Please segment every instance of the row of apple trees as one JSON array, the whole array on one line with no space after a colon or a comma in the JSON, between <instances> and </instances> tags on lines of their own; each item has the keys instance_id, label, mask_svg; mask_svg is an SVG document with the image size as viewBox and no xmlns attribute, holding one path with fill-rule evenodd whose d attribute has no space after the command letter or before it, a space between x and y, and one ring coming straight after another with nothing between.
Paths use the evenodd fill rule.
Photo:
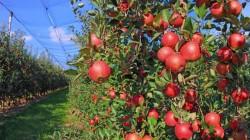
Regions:
<instances>
[{"instance_id":1,"label":"row of apple trees","mask_svg":"<svg viewBox=\"0 0 250 140\"><path fill-rule=\"evenodd\" d=\"M1 101L14 98L26 96L35 95L39 93L44 93L49 90L53 90L67 85L67 79L64 74L62 69L52 63L46 56L42 56L37 58L29 54L25 48L26 47L25 41L21 32L16 32L11 35L11 39L9 36L5 29L6 28L1 28L0 33L0 99Z\"/></svg>"}]
</instances>

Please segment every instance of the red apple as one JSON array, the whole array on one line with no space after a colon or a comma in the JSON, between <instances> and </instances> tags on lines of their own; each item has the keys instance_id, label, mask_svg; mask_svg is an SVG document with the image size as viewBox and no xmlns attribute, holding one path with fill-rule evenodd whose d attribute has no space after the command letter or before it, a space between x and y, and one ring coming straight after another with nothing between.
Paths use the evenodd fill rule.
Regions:
<instances>
[{"instance_id":1,"label":"red apple","mask_svg":"<svg viewBox=\"0 0 250 140\"><path fill-rule=\"evenodd\" d=\"M172 48L168 47L163 47L159 49L157 53L157 57L159 61L164 62L165 62L166 59L168 55L169 55L175 52L174 51Z\"/></svg>"},{"instance_id":2,"label":"red apple","mask_svg":"<svg viewBox=\"0 0 250 140\"><path fill-rule=\"evenodd\" d=\"M213 17L218 18L222 17L224 13L224 4L218 2L214 2L211 6L210 8L210 12Z\"/></svg>"},{"instance_id":3,"label":"red apple","mask_svg":"<svg viewBox=\"0 0 250 140\"><path fill-rule=\"evenodd\" d=\"M228 45L233 49L235 49L242 48L244 46L246 39L245 41L245 36L239 33L234 33L230 35L227 41L228 41Z\"/></svg>"},{"instance_id":4,"label":"red apple","mask_svg":"<svg viewBox=\"0 0 250 140\"><path fill-rule=\"evenodd\" d=\"M171 97L172 98L178 96L179 92L180 94L180 89L178 85L174 83L168 83L165 88L164 91L164 92L167 97Z\"/></svg>"},{"instance_id":5,"label":"red apple","mask_svg":"<svg viewBox=\"0 0 250 140\"><path fill-rule=\"evenodd\" d=\"M207 113L205 116L205 121L208 126L214 126L212 127L220 126L220 115L214 112L209 112L211 113Z\"/></svg>"},{"instance_id":6,"label":"red apple","mask_svg":"<svg viewBox=\"0 0 250 140\"><path fill-rule=\"evenodd\" d=\"M171 25L176 28L181 27L183 23L184 19L184 18L180 13L176 12L174 12L171 17L170 19L170 23L169 21L170 25Z\"/></svg>"},{"instance_id":7,"label":"red apple","mask_svg":"<svg viewBox=\"0 0 250 140\"><path fill-rule=\"evenodd\" d=\"M197 44L201 46L203 42L203 37L201 33L199 32L195 32L197 33L194 33L191 39L192 43L193 42L199 43Z\"/></svg>"},{"instance_id":8,"label":"red apple","mask_svg":"<svg viewBox=\"0 0 250 140\"><path fill-rule=\"evenodd\" d=\"M241 13L242 9L242 7L241 3L237 0L230 0L228 3L228 8L229 6L228 12L229 14L233 14L233 15L237 16Z\"/></svg>"},{"instance_id":9,"label":"red apple","mask_svg":"<svg viewBox=\"0 0 250 140\"><path fill-rule=\"evenodd\" d=\"M89 74L90 79L96 82L98 82L108 79L111 73L111 69L108 64L104 61L102 61L98 60L100 61L95 61L90 67L88 71L88 76Z\"/></svg>"},{"instance_id":10,"label":"red apple","mask_svg":"<svg viewBox=\"0 0 250 140\"><path fill-rule=\"evenodd\" d=\"M91 41L91 45L95 47L96 48L102 47L101 46L103 43L103 41L99 38L95 35L97 34L91 33L91 38L90 36Z\"/></svg>"},{"instance_id":11,"label":"red apple","mask_svg":"<svg viewBox=\"0 0 250 140\"><path fill-rule=\"evenodd\" d=\"M164 121L167 126L174 126L178 123L178 119L176 118L175 117L173 112L172 111L168 111L165 115L164 117Z\"/></svg>"},{"instance_id":12,"label":"red apple","mask_svg":"<svg viewBox=\"0 0 250 140\"><path fill-rule=\"evenodd\" d=\"M165 61L166 68L172 72L177 73L182 71L183 70L184 70L186 63L186 61L183 56L177 53L173 53L173 54L168 55Z\"/></svg>"},{"instance_id":13,"label":"red apple","mask_svg":"<svg viewBox=\"0 0 250 140\"><path fill-rule=\"evenodd\" d=\"M152 25L154 20L154 18L153 14L149 13L145 14L144 15L144 24L147 25Z\"/></svg>"},{"instance_id":14,"label":"red apple","mask_svg":"<svg viewBox=\"0 0 250 140\"><path fill-rule=\"evenodd\" d=\"M173 32L169 32L171 31L167 32L163 35L163 36L161 40L161 44L164 46L173 48L173 50L179 41L179 38L177 34Z\"/></svg>"},{"instance_id":15,"label":"red apple","mask_svg":"<svg viewBox=\"0 0 250 140\"><path fill-rule=\"evenodd\" d=\"M217 52L217 55L220 61L222 62L226 62L232 59L233 53L233 52L230 48L226 47L224 47L220 48Z\"/></svg>"},{"instance_id":16,"label":"red apple","mask_svg":"<svg viewBox=\"0 0 250 140\"><path fill-rule=\"evenodd\" d=\"M195 61L199 59L200 59L201 55L201 49L198 43L190 41L188 42L183 45L182 46L180 50L180 53L186 60Z\"/></svg>"}]
</instances>

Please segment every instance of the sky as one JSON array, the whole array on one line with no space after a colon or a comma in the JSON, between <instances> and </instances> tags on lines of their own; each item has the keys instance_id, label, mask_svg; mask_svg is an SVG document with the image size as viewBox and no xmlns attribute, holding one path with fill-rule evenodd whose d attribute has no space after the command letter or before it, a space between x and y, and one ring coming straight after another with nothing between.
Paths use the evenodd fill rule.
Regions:
<instances>
[{"instance_id":1,"label":"sky","mask_svg":"<svg viewBox=\"0 0 250 140\"><path fill-rule=\"evenodd\" d=\"M72 67L67 65L67 61L69 61L73 59L75 55L77 55L79 48L71 39L74 35L69 27L73 25L76 29L80 30L81 24L75 16L73 12L71 7L70 0L0 0L7 8L11 10L20 22L13 18L12 27L12 32L19 30L23 31L26 35L24 37L26 41L26 49L34 56L45 55L43 54L49 55L53 62L58 65L64 69L68 69ZM0 4L0 26L8 24L8 19L9 13L7 9ZM88 10L92 8L90 3L86 0L84 0L85 5L84 9ZM49 53L47 53L45 48L47 48ZM51 19L53 23L50 22L50 18ZM46 13L46 7L48 8Z\"/></svg>"},{"instance_id":2,"label":"sky","mask_svg":"<svg viewBox=\"0 0 250 140\"><path fill-rule=\"evenodd\" d=\"M78 54L79 48L71 39L74 35L68 27L73 25L76 29L81 30L81 25L73 14L71 5L70 4L70 0L0 0L7 8L14 12L15 17L17 17L20 22L13 18L12 27L12 31L19 30L23 31L26 35L24 37L26 41L26 48L33 56L37 56L44 54L49 55L53 62L58 65L64 69L68 69L72 67L67 65L67 61L73 60L74 56ZM8 21L9 12L4 7L0 5L0 27L4 24L7 25ZM89 0L83 0L84 4L85 4L84 9L86 11L91 9L92 7ZM243 15L250 15L250 7L249 2L243 12ZM51 25L50 19L54 22ZM47 54L45 47L49 53ZM240 0L242 2L246 0ZM46 7L48 8L46 13Z\"/></svg>"}]
</instances>

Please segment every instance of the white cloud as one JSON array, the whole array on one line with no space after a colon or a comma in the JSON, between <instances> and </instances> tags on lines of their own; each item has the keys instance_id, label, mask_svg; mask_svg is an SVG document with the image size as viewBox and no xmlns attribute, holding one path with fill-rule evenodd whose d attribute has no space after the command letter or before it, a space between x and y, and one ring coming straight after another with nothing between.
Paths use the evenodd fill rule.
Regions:
<instances>
[{"instance_id":1,"label":"white cloud","mask_svg":"<svg viewBox=\"0 0 250 140\"><path fill-rule=\"evenodd\" d=\"M64 29L59 27L57 28L49 27L49 33L50 39L54 42L59 43L60 41L61 39L61 42L67 44L65 43L70 43L71 40L74 36L71 34L69 34L65 33ZM60 37L60 40L59 39Z\"/></svg>"},{"instance_id":2,"label":"white cloud","mask_svg":"<svg viewBox=\"0 0 250 140\"><path fill-rule=\"evenodd\" d=\"M25 39L25 41L30 41L34 38L33 37L29 35L25 35L24 37L23 35L23 39Z\"/></svg>"}]
</instances>

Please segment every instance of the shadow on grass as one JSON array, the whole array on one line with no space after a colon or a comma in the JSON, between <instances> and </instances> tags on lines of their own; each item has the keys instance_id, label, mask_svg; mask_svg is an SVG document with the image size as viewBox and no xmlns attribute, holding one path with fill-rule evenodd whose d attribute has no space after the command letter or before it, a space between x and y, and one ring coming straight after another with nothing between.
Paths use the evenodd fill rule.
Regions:
<instances>
[{"instance_id":1,"label":"shadow on grass","mask_svg":"<svg viewBox=\"0 0 250 140\"><path fill-rule=\"evenodd\" d=\"M46 136L52 134L55 129L61 126L64 122L66 118L66 113L68 105L67 98L68 89L64 89L66 90L61 90L51 94L45 99L37 103L30 106L22 112L17 114L17 115L6 118L3 119L5 120L0 120L0 123L4 121L4 125L0 126L0 139L3 140L28 140L47 139Z\"/></svg>"}]
</instances>

